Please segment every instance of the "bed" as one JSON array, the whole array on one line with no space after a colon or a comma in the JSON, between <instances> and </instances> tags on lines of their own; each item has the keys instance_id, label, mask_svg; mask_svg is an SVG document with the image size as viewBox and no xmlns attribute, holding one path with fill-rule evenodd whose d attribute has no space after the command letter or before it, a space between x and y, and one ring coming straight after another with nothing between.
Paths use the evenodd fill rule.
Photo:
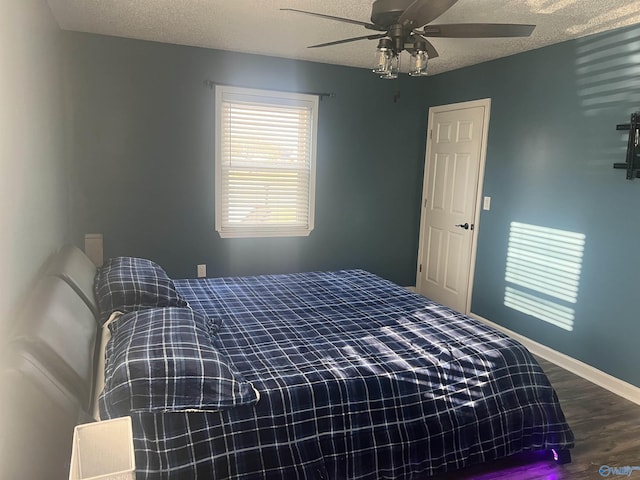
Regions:
<instances>
[{"instance_id":1,"label":"bed","mask_svg":"<svg viewBox=\"0 0 640 480\"><path fill-rule=\"evenodd\" d=\"M551 449L565 450L573 446L573 438L549 381L530 353L520 344L489 327L363 270L351 270L248 277L176 280L170 299L182 299L188 308L175 308L169 316L165 306L154 320L151 312L128 314L124 321L130 327L119 333L126 348L113 342L107 350L107 375L117 380L108 382L102 397L101 414L108 418L129 413L133 418L139 477L146 478L171 478L404 479L429 476L529 450ZM176 386L176 367L165 369L162 360L167 348L188 357L165 331L190 323L209 333L215 362L224 361L236 385L209 394L210 398L184 399L180 390L187 385ZM119 376L110 358L128 373ZM117 307L108 302L103 319ZM130 372L139 364L145 365L135 375ZM150 351L162 344L157 357ZM144 353L132 359L131 350ZM216 371L209 381L220 381ZM153 329L162 324L162 335ZM168 377L166 386L157 377ZM193 375L193 369L178 374ZM192 361L203 363L197 355Z\"/></svg>"},{"instance_id":2,"label":"bed","mask_svg":"<svg viewBox=\"0 0 640 480\"><path fill-rule=\"evenodd\" d=\"M83 339L81 345L98 343L92 400L84 402L85 389L78 389L83 411L97 410L101 419L130 415L133 421L137 479L194 478L265 479L421 479L522 452L555 449L566 462L574 438L547 377L526 348L498 331L363 270L353 270L230 278L170 279L161 267L148 260L124 257L109 260L97 273L94 290L86 286L91 268L73 252L75 271L68 275L68 260L57 266L55 276L69 283L94 315L96 338L104 336L105 342Z\"/></svg>"}]
</instances>

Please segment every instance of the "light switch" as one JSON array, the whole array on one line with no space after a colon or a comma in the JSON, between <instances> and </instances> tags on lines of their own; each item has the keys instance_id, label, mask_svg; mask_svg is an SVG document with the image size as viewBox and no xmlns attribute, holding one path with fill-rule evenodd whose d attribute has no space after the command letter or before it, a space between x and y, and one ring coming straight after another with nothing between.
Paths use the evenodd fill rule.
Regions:
<instances>
[{"instance_id":1,"label":"light switch","mask_svg":"<svg viewBox=\"0 0 640 480\"><path fill-rule=\"evenodd\" d=\"M483 200L483 210L487 210L486 211L490 210L491 204L491 197L487 196L485 196Z\"/></svg>"}]
</instances>

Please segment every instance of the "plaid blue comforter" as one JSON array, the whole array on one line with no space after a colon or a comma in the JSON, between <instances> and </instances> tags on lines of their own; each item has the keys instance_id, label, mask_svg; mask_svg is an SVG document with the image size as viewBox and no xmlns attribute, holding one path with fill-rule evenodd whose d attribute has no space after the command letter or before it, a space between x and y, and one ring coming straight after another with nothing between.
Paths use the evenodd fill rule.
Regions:
<instances>
[{"instance_id":1,"label":"plaid blue comforter","mask_svg":"<svg viewBox=\"0 0 640 480\"><path fill-rule=\"evenodd\" d=\"M174 281L179 292L193 309L222 322L214 343L261 395L258 403L214 412L133 413L138 479L189 479L416 479L528 450L573 447L573 438L549 381L536 361L523 346L491 328L362 270Z\"/></svg>"}]
</instances>

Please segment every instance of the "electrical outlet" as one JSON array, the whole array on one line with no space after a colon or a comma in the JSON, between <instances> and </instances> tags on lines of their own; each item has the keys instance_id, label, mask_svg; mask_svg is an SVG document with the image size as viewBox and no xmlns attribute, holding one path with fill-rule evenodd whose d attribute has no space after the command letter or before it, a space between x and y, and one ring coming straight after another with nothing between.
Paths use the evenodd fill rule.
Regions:
<instances>
[{"instance_id":1,"label":"electrical outlet","mask_svg":"<svg viewBox=\"0 0 640 480\"><path fill-rule=\"evenodd\" d=\"M197 274L198 278L203 278L207 276L206 269L206 264L201 264L197 265Z\"/></svg>"}]
</instances>

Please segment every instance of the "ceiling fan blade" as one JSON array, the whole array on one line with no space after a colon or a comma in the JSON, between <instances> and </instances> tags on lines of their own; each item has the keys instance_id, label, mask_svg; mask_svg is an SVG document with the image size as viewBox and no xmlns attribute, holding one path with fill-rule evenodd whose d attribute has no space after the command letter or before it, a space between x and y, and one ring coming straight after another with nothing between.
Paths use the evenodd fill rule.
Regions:
<instances>
[{"instance_id":1,"label":"ceiling fan blade","mask_svg":"<svg viewBox=\"0 0 640 480\"><path fill-rule=\"evenodd\" d=\"M404 27L412 29L421 27L433 21L454 5L459 0L415 0L399 17L398 22Z\"/></svg>"},{"instance_id":2,"label":"ceiling fan blade","mask_svg":"<svg viewBox=\"0 0 640 480\"><path fill-rule=\"evenodd\" d=\"M430 41L425 38L425 37L421 35L414 31L414 35L416 35L420 37L425 43L426 41L426 49L428 56L429 59L437 58L439 55L437 51Z\"/></svg>"},{"instance_id":3,"label":"ceiling fan blade","mask_svg":"<svg viewBox=\"0 0 640 480\"><path fill-rule=\"evenodd\" d=\"M424 27L423 31L416 32L422 35L429 37L468 38L486 38L509 37L526 37L531 35L536 26L523 24L512 24L471 23L467 24L454 24L428 25Z\"/></svg>"},{"instance_id":4,"label":"ceiling fan blade","mask_svg":"<svg viewBox=\"0 0 640 480\"><path fill-rule=\"evenodd\" d=\"M378 39L385 37L387 33L382 33L384 34L379 34L350 38L321 44L309 46L308 48L316 48L329 46L341 44L361 40L365 40L365 39L369 40Z\"/></svg>"},{"instance_id":5,"label":"ceiling fan blade","mask_svg":"<svg viewBox=\"0 0 640 480\"><path fill-rule=\"evenodd\" d=\"M366 22L339 17L329 15L306 11L290 8L281 8L280 11L288 11L305 14L327 19L363 26L368 29L381 31L382 28L374 24Z\"/></svg>"}]
</instances>

